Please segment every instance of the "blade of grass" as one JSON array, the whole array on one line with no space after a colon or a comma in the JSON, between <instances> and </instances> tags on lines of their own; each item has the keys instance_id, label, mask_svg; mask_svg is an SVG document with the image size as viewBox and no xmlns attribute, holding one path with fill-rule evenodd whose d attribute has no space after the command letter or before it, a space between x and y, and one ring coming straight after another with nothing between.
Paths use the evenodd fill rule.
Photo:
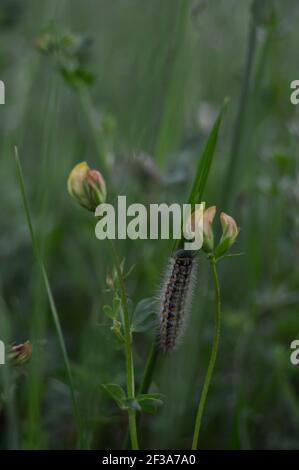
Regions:
<instances>
[{"instance_id":1,"label":"blade of grass","mask_svg":"<svg viewBox=\"0 0 299 470\"><path fill-rule=\"evenodd\" d=\"M146 394L148 391L150 386L152 374L155 367L158 356L158 351L155 344L153 344L149 353L145 368L145 371L141 382L138 390L138 394Z\"/></svg>"},{"instance_id":2,"label":"blade of grass","mask_svg":"<svg viewBox=\"0 0 299 470\"><path fill-rule=\"evenodd\" d=\"M196 174L192 186L188 200L188 204L190 204L193 206L201 201L203 194L207 181L212 163L214 155L223 114L228 100L225 100L223 105L215 122L204 147L198 160L198 164ZM179 245L182 240L176 239L173 245L173 250L174 252Z\"/></svg>"},{"instance_id":3,"label":"blade of grass","mask_svg":"<svg viewBox=\"0 0 299 470\"><path fill-rule=\"evenodd\" d=\"M19 440L20 429L18 411L16 400L16 386L15 382L16 380L9 360L4 364L6 365L0 367L0 405L5 408L7 419L7 431L5 434L7 449L12 450L18 450L20 438ZM0 323L1 339L8 348L8 344L12 344L11 331L11 326L9 320L10 316L2 297L0 297ZM8 351L6 351L6 360L8 356Z\"/></svg>"},{"instance_id":4,"label":"blade of grass","mask_svg":"<svg viewBox=\"0 0 299 470\"><path fill-rule=\"evenodd\" d=\"M207 141L200 158L199 158L197 170L193 183L191 191L189 196L188 203L194 205L199 202L200 202L202 197L209 174L214 155L218 137L219 130L223 114L224 108L226 105L226 101L225 101L209 135Z\"/></svg>"},{"instance_id":5,"label":"blade of grass","mask_svg":"<svg viewBox=\"0 0 299 470\"><path fill-rule=\"evenodd\" d=\"M25 213L30 234L33 248L36 259L40 268L47 294L51 312L63 358L66 372L68 379L72 403L75 422L79 440L80 447L83 448L83 432L81 419L76 398L73 377L67 351L63 334L56 306L45 267L43 261L33 226L29 205L26 194L24 179L17 147L15 147L15 158L19 184Z\"/></svg>"},{"instance_id":6,"label":"blade of grass","mask_svg":"<svg viewBox=\"0 0 299 470\"><path fill-rule=\"evenodd\" d=\"M239 158L245 126L245 120L247 112L248 101L255 53L256 50L257 28L254 20L251 16L250 21L247 44L244 73L236 118L233 131L230 154L230 158L224 183L221 204L226 211L229 211L232 203L233 196L233 192L236 191L236 185L237 177L240 165Z\"/></svg>"},{"instance_id":7,"label":"blade of grass","mask_svg":"<svg viewBox=\"0 0 299 470\"><path fill-rule=\"evenodd\" d=\"M42 355L36 355L28 368L28 375L29 373L27 392L27 422L26 431L23 436L23 447L26 449L37 449L43 446L46 439L45 430L42 426L41 418L42 412L42 400L44 383L43 374ZM43 143L41 153L40 171L38 176L37 187L37 200L39 204L40 213L46 214L46 206L51 192L45 190L44 182L47 178L47 169L48 163L51 153L53 141L57 140L53 138L58 109L58 81L56 75L50 73L46 87L48 91L45 102L44 117L44 124L42 138ZM32 283L34 287L33 300L33 307L30 322L30 338L35 341L44 336L47 322L45 305L47 301L46 294L42 286L43 281L40 275L40 271L37 265L34 270ZM36 229L39 234L40 249L43 253L42 238L42 234L44 227L41 220L38 228Z\"/></svg>"},{"instance_id":8,"label":"blade of grass","mask_svg":"<svg viewBox=\"0 0 299 470\"><path fill-rule=\"evenodd\" d=\"M158 166L162 167L168 154L172 150L179 134L178 129L178 116L181 111L181 105L183 96L184 86L182 86L182 82L186 74L186 71L183 62L185 45L186 29L190 4L189 0L181 0L179 4L177 15L177 25L175 33L175 42L173 54L174 57L172 66L170 83L167 89L167 91L158 141L156 151L156 157Z\"/></svg>"},{"instance_id":9,"label":"blade of grass","mask_svg":"<svg viewBox=\"0 0 299 470\"><path fill-rule=\"evenodd\" d=\"M105 138L102 133L99 127L99 123L95 119L95 113L89 90L85 87L81 87L78 91L82 108L87 118L91 133L98 156L102 171L108 174L109 170L108 154L105 142Z\"/></svg>"}]
</instances>

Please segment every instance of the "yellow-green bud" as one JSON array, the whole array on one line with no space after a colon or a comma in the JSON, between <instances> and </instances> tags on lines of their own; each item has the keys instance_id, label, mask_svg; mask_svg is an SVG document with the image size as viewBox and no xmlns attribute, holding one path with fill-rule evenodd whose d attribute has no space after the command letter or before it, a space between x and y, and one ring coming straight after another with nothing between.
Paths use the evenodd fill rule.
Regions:
<instances>
[{"instance_id":1,"label":"yellow-green bud","mask_svg":"<svg viewBox=\"0 0 299 470\"><path fill-rule=\"evenodd\" d=\"M69 194L83 207L90 211L94 212L97 206L106 201L106 185L102 175L99 171L90 168L86 162L81 162L74 167L69 176L67 185Z\"/></svg>"}]
</instances>

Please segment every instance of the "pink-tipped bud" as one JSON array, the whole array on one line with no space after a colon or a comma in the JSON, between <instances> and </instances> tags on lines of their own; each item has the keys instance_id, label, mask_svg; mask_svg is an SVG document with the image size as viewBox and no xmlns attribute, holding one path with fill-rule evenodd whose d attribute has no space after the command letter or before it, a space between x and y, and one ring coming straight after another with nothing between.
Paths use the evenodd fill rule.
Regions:
<instances>
[{"instance_id":1,"label":"pink-tipped bud","mask_svg":"<svg viewBox=\"0 0 299 470\"><path fill-rule=\"evenodd\" d=\"M216 213L216 206L212 206L207 208L204 212L203 217L203 250L208 253L212 252L214 248L214 236L212 224Z\"/></svg>"},{"instance_id":2,"label":"pink-tipped bud","mask_svg":"<svg viewBox=\"0 0 299 470\"><path fill-rule=\"evenodd\" d=\"M32 355L32 343L29 341L24 342L26 343L22 343L17 345L13 345L10 350L9 354L9 358L13 364L14 365L22 365L30 360L30 359Z\"/></svg>"},{"instance_id":3,"label":"pink-tipped bud","mask_svg":"<svg viewBox=\"0 0 299 470\"><path fill-rule=\"evenodd\" d=\"M220 215L220 219L222 228L222 236L219 244L216 249L216 253L217 257L218 257L225 253L232 245L235 241L239 233L239 229L234 219L223 211Z\"/></svg>"},{"instance_id":4,"label":"pink-tipped bud","mask_svg":"<svg viewBox=\"0 0 299 470\"><path fill-rule=\"evenodd\" d=\"M220 215L220 219L223 231L222 238L229 238L230 242L230 245L232 245L237 237L239 232L239 229L234 218L223 212Z\"/></svg>"},{"instance_id":5,"label":"pink-tipped bud","mask_svg":"<svg viewBox=\"0 0 299 470\"><path fill-rule=\"evenodd\" d=\"M97 206L106 200L106 185L102 175L99 171L90 168L86 162L81 162L74 167L69 176L67 185L69 194L82 206L88 210L94 212Z\"/></svg>"}]
</instances>

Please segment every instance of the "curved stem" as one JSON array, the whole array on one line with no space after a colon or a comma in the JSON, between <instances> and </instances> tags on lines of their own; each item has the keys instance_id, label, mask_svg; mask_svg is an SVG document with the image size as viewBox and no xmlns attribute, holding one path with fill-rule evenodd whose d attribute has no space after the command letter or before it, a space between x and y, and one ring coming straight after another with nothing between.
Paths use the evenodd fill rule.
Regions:
<instances>
[{"instance_id":1,"label":"curved stem","mask_svg":"<svg viewBox=\"0 0 299 470\"><path fill-rule=\"evenodd\" d=\"M115 248L112 241L111 246L120 286L122 309L123 307L124 325L125 351L126 361L127 392L128 399L133 401L135 398L135 391L134 368L133 362L132 339L130 328L129 312L126 292L123 275L119 259ZM129 407L128 411L129 429L132 448L134 451L139 449L138 443L136 419L136 410Z\"/></svg>"},{"instance_id":2,"label":"curved stem","mask_svg":"<svg viewBox=\"0 0 299 470\"><path fill-rule=\"evenodd\" d=\"M202 419L203 414L208 392L213 373L218 351L219 342L220 338L221 320L221 309L220 290L217 271L215 258L214 257L210 259L211 266L214 286L215 294L215 327L214 336L211 354L207 372L205 378L204 383L199 402L196 416L195 423L192 446L192 450L196 450L198 446L198 442Z\"/></svg>"}]
</instances>

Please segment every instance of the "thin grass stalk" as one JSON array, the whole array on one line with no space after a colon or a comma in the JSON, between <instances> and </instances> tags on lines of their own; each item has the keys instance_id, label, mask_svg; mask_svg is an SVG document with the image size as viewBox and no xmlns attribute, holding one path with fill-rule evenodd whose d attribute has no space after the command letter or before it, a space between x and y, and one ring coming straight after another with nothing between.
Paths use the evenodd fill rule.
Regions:
<instances>
[{"instance_id":1,"label":"thin grass stalk","mask_svg":"<svg viewBox=\"0 0 299 470\"><path fill-rule=\"evenodd\" d=\"M104 139L100 134L100 130L95 126L93 112L94 112L89 90L84 87L80 87L78 91L82 108L86 116L98 155L100 167L104 173L107 173L109 168L107 154L107 150Z\"/></svg>"},{"instance_id":2,"label":"thin grass stalk","mask_svg":"<svg viewBox=\"0 0 299 470\"><path fill-rule=\"evenodd\" d=\"M203 414L209 389L217 357L219 345L221 326L221 304L220 289L215 258L213 256L210 261L211 268L212 272L215 295L215 325L214 336L211 354L209 363L198 405L195 422L193 438L192 445L192 450L196 450L198 446L199 435L201 427L202 419Z\"/></svg>"},{"instance_id":3,"label":"thin grass stalk","mask_svg":"<svg viewBox=\"0 0 299 470\"><path fill-rule=\"evenodd\" d=\"M168 154L172 149L173 143L177 138L176 124L178 119L178 115L181 111L179 98L181 98L184 88L181 83L182 76L184 76L186 72L184 68L180 66L184 56L183 54L184 50L187 25L190 2L189 0L179 0L179 6L177 16L178 25L175 31L175 43L173 55L174 55L171 78L167 91L162 118L162 120L156 151L156 158L158 166L163 167L166 158Z\"/></svg>"},{"instance_id":4,"label":"thin grass stalk","mask_svg":"<svg viewBox=\"0 0 299 470\"><path fill-rule=\"evenodd\" d=\"M233 130L233 132L230 153L230 158L224 182L223 192L221 201L221 205L225 210L229 211L231 207L233 198L237 185L237 179L239 167L239 157L244 131L247 112L249 92L253 70L253 66L256 49L257 35L257 28L254 20L251 16L249 27L246 50L245 65L242 84L237 113Z\"/></svg>"},{"instance_id":5,"label":"thin grass stalk","mask_svg":"<svg viewBox=\"0 0 299 470\"><path fill-rule=\"evenodd\" d=\"M50 308L58 339L68 379L74 416L80 447L83 448L84 443L82 423L76 399L73 377L63 334L56 306L45 267L42 258L39 246L35 234L34 230L29 206L26 194L24 179L17 147L15 147L15 158L19 184L21 192L23 204L31 239L32 244L35 256L41 271L42 276L46 290L50 306Z\"/></svg>"},{"instance_id":6,"label":"thin grass stalk","mask_svg":"<svg viewBox=\"0 0 299 470\"><path fill-rule=\"evenodd\" d=\"M6 409L8 429L6 436L8 450L17 450L19 447L19 426L15 392L14 376L14 372L9 361L4 366L0 367L0 385L3 385L0 390L1 395L5 401L4 405ZM0 313L0 328L2 339L6 345L11 344L11 331L6 308L3 301L0 297L0 307L2 311Z\"/></svg>"},{"instance_id":7,"label":"thin grass stalk","mask_svg":"<svg viewBox=\"0 0 299 470\"><path fill-rule=\"evenodd\" d=\"M7 412L8 430L7 435L6 433L8 448L10 450L19 450L19 432L17 426L18 421L17 416L17 412L15 391L15 387L13 373L9 364L6 364L5 367L1 367L1 371L3 386L3 394L5 398L5 407Z\"/></svg>"},{"instance_id":8,"label":"thin grass stalk","mask_svg":"<svg viewBox=\"0 0 299 470\"><path fill-rule=\"evenodd\" d=\"M127 394L129 401L135 401L135 390L134 367L133 357L132 336L130 329L129 311L126 290L121 265L113 242L110 242L111 249L113 256L117 272L121 295L121 300L123 312L124 328L125 349L126 361ZM138 441L136 419L136 410L129 406L128 411L129 429L132 448L134 451L139 449Z\"/></svg>"},{"instance_id":9,"label":"thin grass stalk","mask_svg":"<svg viewBox=\"0 0 299 470\"><path fill-rule=\"evenodd\" d=\"M151 384L153 374L159 354L159 352L157 348L155 342L152 346L150 351L148 357L145 368L140 385L138 389L138 394L146 394L148 391Z\"/></svg>"},{"instance_id":10,"label":"thin grass stalk","mask_svg":"<svg viewBox=\"0 0 299 470\"><path fill-rule=\"evenodd\" d=\"M29 449L35 449L40 447L43 443L42 437L45 431L42 429L41 420L41 406L43 382L42 375L42 358L40 356L34 358L29 367L29 374L27 398L27 415L28 425L26 429L24 448ZM49 87L49 92L47 98L42 142L43 142L42 156L40 176L38 179L39 183L37 194L37 199L40 203L41 213L45 213L46 202L49 195L44 186L45 176L47 173L47 164L50 152L51 132L58 107L58 93L56 77L50 76ZM35 286L34 299L34 309L31 316L30 332L32 339L43 338L47 320L45 314L44 303L46 302L44 290L40 288L43 281L40 277L39 266L34 270L34 277L33 282ZM43 247L41 243L41 239L39 236L39 241L40 251L43 252ZM38 231L40 235L41 226Z\"/></svg>"}]
</instances>

